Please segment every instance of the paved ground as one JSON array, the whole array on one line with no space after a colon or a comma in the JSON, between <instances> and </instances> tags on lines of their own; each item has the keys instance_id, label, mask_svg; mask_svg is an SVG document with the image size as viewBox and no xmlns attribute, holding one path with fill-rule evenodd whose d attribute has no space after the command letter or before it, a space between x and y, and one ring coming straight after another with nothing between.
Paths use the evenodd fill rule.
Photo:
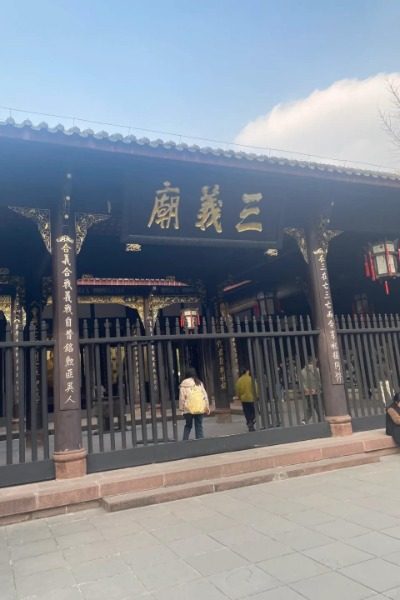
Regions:
<instances>
[{"instance_id":1,"label":"paved ground","mask_svg":"<svg viewBox=\"0 0 400 600\"><path fill-rule=\"evenodd\" d=\"M0 600L228 600L250 599L255 600L353 600L375 598L400 599L400 456L390 456L380 463L325 474L272 483L151 507L110 514L95 510L0 528Z\"/></svg>"}]
</instances>

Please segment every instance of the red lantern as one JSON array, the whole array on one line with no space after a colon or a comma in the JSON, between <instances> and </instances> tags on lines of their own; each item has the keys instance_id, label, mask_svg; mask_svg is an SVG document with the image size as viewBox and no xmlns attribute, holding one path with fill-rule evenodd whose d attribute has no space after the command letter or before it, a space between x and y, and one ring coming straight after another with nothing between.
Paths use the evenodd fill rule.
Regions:
<instances>
[{"instance_id":1,"label":"red lantern","mask_svg":"<svg viewBox=\"0 0 400 600\"><path fill-rule=\"evenodd\" d=\"M181 328L186 329L192 331L199 327L200 323L200 318L198 309L182 309L180 316L180 324Z\"/></svg>"},{"instance_id":2,"label":"red lantern","mask_svg":"<svg viewBox=\"0 0 400 600\"><path fill-rule=\"evenodd\" d=\"M389 279L400 276L399 266L400 260L400 250L398 240L394 241L387 241L375 243L370 245L364 259L364 268L366 277L374 281L379 280L383 282L386 295L390 294L389 285Z\"/></svg>"}]
</instances>

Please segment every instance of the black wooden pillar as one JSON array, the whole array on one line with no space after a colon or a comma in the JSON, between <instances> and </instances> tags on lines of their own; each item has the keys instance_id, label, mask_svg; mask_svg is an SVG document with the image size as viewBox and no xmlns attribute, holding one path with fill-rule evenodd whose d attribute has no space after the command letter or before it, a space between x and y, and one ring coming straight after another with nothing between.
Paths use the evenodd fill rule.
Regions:
<instances>
[{"instance_id":1,"label":"black wooden pillar","mask_svg":"<svg viewBox=\"0 0 400 600\"><path fill-rule=\"evenodd\" d=\"M311 290L311 300L314 326L319 329L318 349L319 363L326 415L333 435L346 435L352 433L351 419L348 413L345 394L343 372L336 329L327 264L327 257L329 241L336 233L328 230L326 221L322 219L310 223L305 231L306 253L308 262Z\"/></svg>"},{"instance_id":2,"label":"black wooden pillar","mask_svg":"<svg viewBox=\"0 0 400 600\"><path fill-rule=\"evenodd\" d=\"M65 478L83 475L86 471L86 451L82 447L80 362L76 265L76 242L75 223L70 214L72 174L66 173L64 183L63 194L60 204L52 212L51 226L52 242L53 319L54 353L54 381L55 461L57 478Z\"/></svg>"}]
</instances>

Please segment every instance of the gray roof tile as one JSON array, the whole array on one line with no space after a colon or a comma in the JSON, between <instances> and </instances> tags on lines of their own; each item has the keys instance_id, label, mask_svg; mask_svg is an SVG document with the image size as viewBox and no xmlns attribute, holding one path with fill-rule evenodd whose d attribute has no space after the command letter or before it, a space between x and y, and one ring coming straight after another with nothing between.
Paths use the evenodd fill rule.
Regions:
<instances>
[{"instance_id":1,"label":"gray roof tile","mask_svg":"<svg viewBox=\"0 0 400 600\"><path fill-rule=\"evenodd\" d=\"M383 171L375 171L356 168L347 168L323 163L289 159L245 152L241 151L225 150L220 148L202 147L195 145L190 146L183 142L178 144L173 141L164 141L160 139L152 140L145 138L138 138L132 134L125 136L119 133L111 134L105 131L95 132L91 129L82 130L75 126L67 130L61 123L53 127L44 122L34 125L29 119L18 124L12 117L0 122L0 135L1 128L12 127L18 129L30 129L34 131L43 131L54 134L61 133L68 137L76 135L82 138L90 138L107 141L111 143L121 143L129 145L144 146L182 152L198 153L204 155L227 158L238 161L255 161L266 164L299 169L345 175L354 177L378 179L389 181L400 182L400 174Z\"/></svg>"}]
</instances>

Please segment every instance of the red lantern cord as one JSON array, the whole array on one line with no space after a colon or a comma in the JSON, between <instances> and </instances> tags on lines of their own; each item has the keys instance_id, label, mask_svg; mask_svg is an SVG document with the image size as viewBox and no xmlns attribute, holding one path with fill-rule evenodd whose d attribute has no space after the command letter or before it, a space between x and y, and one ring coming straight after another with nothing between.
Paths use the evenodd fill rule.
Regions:
<instances>
[{"instance_id":1,"label":"red lantern cord","mask_svg":"<svg viewBox=\"0 0 400 600\"><path fill-rule=\"evenodd\" d=\"M390 293L390 291L388 281L385 280L384 285L386 295L389 295Z\"/></svg>"}]
</instances>

